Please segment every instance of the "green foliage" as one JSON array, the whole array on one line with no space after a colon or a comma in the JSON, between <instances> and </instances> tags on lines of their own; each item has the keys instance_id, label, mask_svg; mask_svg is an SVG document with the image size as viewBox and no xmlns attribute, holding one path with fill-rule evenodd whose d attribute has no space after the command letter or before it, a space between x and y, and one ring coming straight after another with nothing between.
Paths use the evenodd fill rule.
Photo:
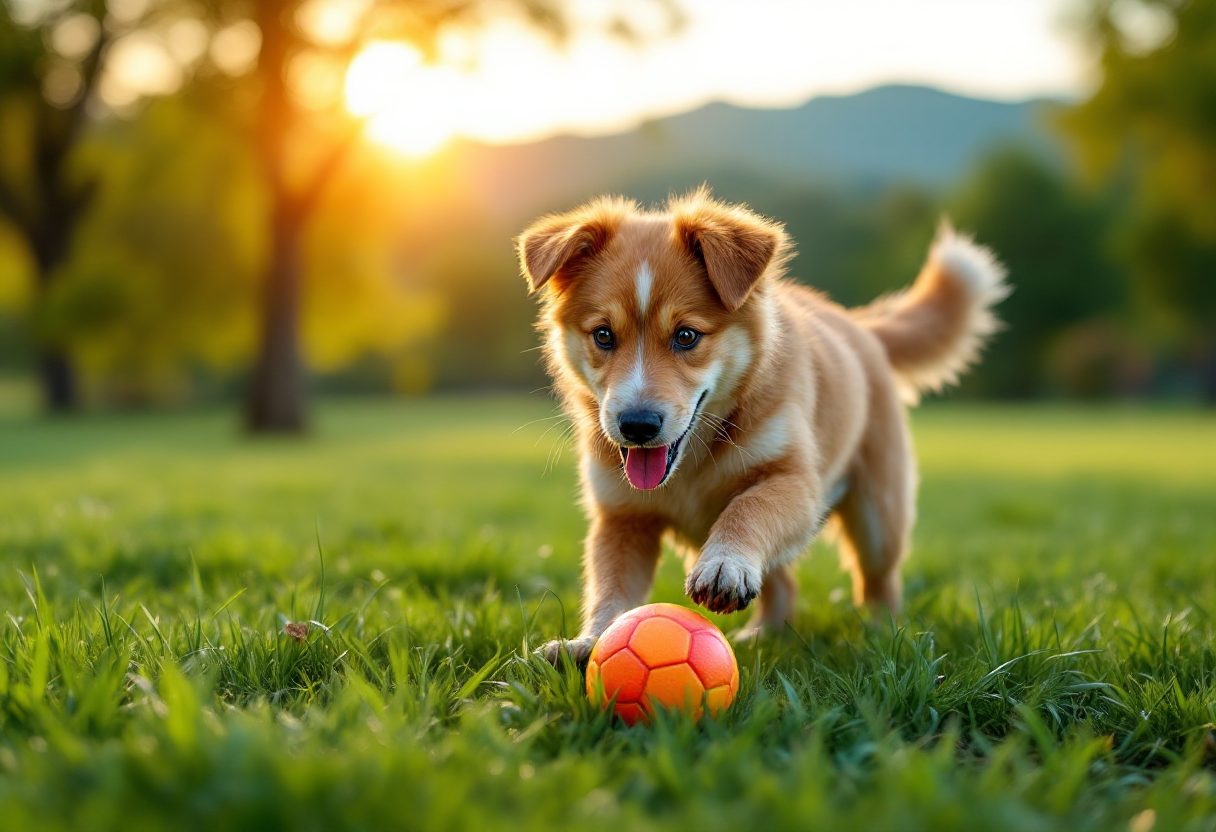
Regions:
<instances>
[{"instance_id":1,"label":"green foliage","mask_svg":"<svg viewBox=\"0 0 1216 832\"><path fill-rule=\"evenodd\" d=\"M571 151L565 139L520 153L469 151L415 165L393 161L358 139L359 126L344 113L337 78L363 37L404 37L431 45L443 25L473 26L508 8L497 3L373 3L346 45L317 42L295 14L296 0L151 4L142 18L102 29L104 39L142 28L161 34L182 17L206 22L213 34L236 20L260 20L267 52L253 69L222 71L206 49L184 69L180 96L127 105L99 120L69 97L52 103L50 77L94 83L94 57L55 54L52 30L68 14L105 15L105 2L35 4L0 1L0 215L0 350L4 368L32 369L39 354L66 348L104 399L128 402L180 397L198 377L233 385L255 356L265 309L293 306L298 287L300 351L313 371L340 375L333 387L420 390L432 386L541 386L530 325L535 309L520 287L508 239L537 211L586 188L621 188L660 198L673 183L697 184L706 171L697 159L680 157L654 170L659 147L682 147L709 125L727 145L736 111L716 108L663 122L670 136L608 138ZM1092 99L1061 117L1080 150L1078 160L1110 185L1100 193L1082 193L1042 154L1012 150L989 157L952 193L866 181L770 181L745 158L708 169L723 197L745 200L786 222L800 252L792 273L846 304L860 304L912 280L942 208L1010 264L1015 292L1000 308L1009 326L963 393L1012 397L1054 394L1104 396L1198 388L1201 374L1216 397L1216 200L1216 128L1211 111L1216 4L1213 0L1093 0L1088 21L1105 80ZM851 103L870 113L857 124L881 124L880 108L954 106L972 133L1015 128L1025 136L1029 115L926 91L885 89ZM561 31L560 5L546 1L507 4L548 31ZM1157 43L1128 30L1127 9L1151 10L1166 37ZM768 128L785 153L805 124L792 111ZM269 300L267 273L291 273L286 299ZM300 66L329 77L310 94L294 86ZM563 164L613 177L612 182L573 175ZM34 240L54 241L35 253Z\"/></svg>"},{"instance_id":2,"label":"green foliage","mask_svg":"<svg viewBox=\"0 0 1216 832\"><path fill-rule=\"evenodd\" d=\"M965 383L971 391L1028 397L1050 391L1052 353L1076 331L1096 318L1125 316L1128 298L1123 273L1104 252L1110 219L1108 206L1077 191L1061 173L1040 159L1014 148L993 155L974 173L950 201L949 213L958 225L995 250L1009 270L1014 292L1000 304L999 315L1006 326L974 379ZM1120 367L1111 367L1113 377L1101 385L1108 392L1118 392Z\"/></svg>"},{"instance_id":3,"label":"green foliage","mask_svg":"<svg viewBox=\"0 0 1216 832\"><path fill-rule=\"evenodd\" d=\"M491 249L442 251L425 267L429 288L444 300L446 312L443 324L430 345L428 360L432 362L437 382L448 387L504 385L533 389L548 385L549 380L543 375L538 347L540 339L531 324L537 316L537 301L526 292L524 281L518 277L515 253L509 245L503 245L495 258Z\"/></svg>"},{"instance_id":4,"label":"green foliage","mask_svg":"<svg viewBox=\"0 0 1216 832\"><path fill-rule=\"evenodd\" d=\"M997 310L1006 327L980 365L964 381L963 394L1005 397L1025 397L1055 394L1107 396L1144 390L1152 359L1139 344L1138 319L1131 309L1124 271L1107 249L1112 210L1108 202L1075 188L1060 168L1027 149L1012 147L993 152L950 194L940 196L913 186L894 187L875 194L827 189L785 191L764 201L764 209L784 220L799 250L790 273L847 305L858 305L910 284L923 262L935 227L943 215L996 251L1009 270L1014 293Z\"/></svg>"},{"instance_id":5,"label":"green foliage","mask_svg":"<svg viewBox=\"0 0 1216 832\"><path fill-rule=\"evenodd\" d=\"M229 369L251 353L254 333L253 318L258 272L265 258L264 241L255 229L266 211L261 195L253 184L245 152L222 127L199 112L197 104L184 100L156 101L134 121L116 121L97 131L77 151L75 165L91 170L97 184L92 209L75 234L73 254L52 282L39 308L40 327L58 342L69 346L93 377L104 380L110 388L152 396L194 363Z\"/></svg>"},{"instance_id":6,"label":"green foliage","mask_svg":"<svg viewBox=\"0 0 1216 832\"><path fill-rule=\"evenodd\" d=\"M18 89L28 92L37 90L39 79L36 70L38 62L45 50L41 34L36 28L23 25L17 21L16 4L4 1L0 6L0 90L9 91Z\"/></svg>"},{"instance_id":7,"label":"green foliage","mask_svg":"<svg viewBox=\"0 0 1216 832\"><path fill-rule=\"evenodd\" d=\"M798 254L790 272L799 280L829 293L834 300L849 306L865 304L884 293L904 288L911 282L922 265L940 212L935 194L911 185L890 188L877 194L844 189L810 188L797 192L787 191L765 202L765 210L782 219L794 240Z\"/></svg>"},{"instance_id":8,"label":"green foliage","mask_svg":"<svg viewBox=\"0 0 1216 832\"><path fill-rule=\"evenodd\" d=\"M1146 45L1120 16L1120 4L1107 0L1093 0L1089 8L1088 33L1101 63L1102 85L1088 101L1069 112L1063 120L1093 178L1106 181L1123 200L1123 217L1117 231L1121 252L1132 266L1143 302L1154 303L1170 317L1166 328L1175 343L1196 342L1207 351L1207 394L1216 401L1216 256L1216 200L1211 199L1216 178L1216 58L1216 3L1211 0L1138 0L1132 4L1155 20L1164 37Z\"/></svg>"},{"instance_id":9,"label":"green foliage","mask_svg":"<svg viewBox=\"0 0 1216 832\"><path fill-rule=\"evenodd\" d=\"M419 264L399 256L402 214L409 202L401 194L409 173L381 152L367 145L349 157L342 174L336 177L307 229L302 268L302 346L311 368L333 372L368 356L404 362L417 357L420 343L432 337L455 299L441 293L418 276ZM428 386L426 376L412 384L403 376L402 383L389 387L415 392Z\"/></svg>"},{"instance_id":10,"label":"green foliage","mask_svg":"<svg viewBox=\"0 0 1216 832\"><path fill-rule=\"evenodd\" d=\"M1216 719L1215 455L1209 419L1187 412L975 407L927 408L913 418L925 479L914 555L907 567L908 611L898 623L864 621L843 598L847 580L820 544L799 571L805 595L791 633L738 648L744 686L737 705L716 723L621 728L590 708L574 670L554 671L530 656L529 648L574 623L583 522L573 499L575 472L568 456L550 470L545 460L561 425L539 401L480 398L327 406L312 440L250 444L219 414L64 422L6 421L0 455L0 607L0 811L7 829L149 829L670 828L1114 829L1210 829L1216 801L1212 730ZM656 600L681 601L679 565L668 557L660 569ZM315 622L299 642L284 631L285 622Z\"/></svg>"},{"instance_id":11,"label":"green foliage","mask_svg":"<svg viewBox=\"0 0 1216 832\"><path fill-rule=\"evenodd\" d=\"M0 247L0 305L28 307L29 327L0 322L0 342L34 336L43 352L68 355L107 399L150 401L181 393L193 369L228 370L249 362L258 344L258 326L268 307L289 307L289 318L302 317L303 353L318 368L331 369L369 354L397 356L435 328L441 313L436 299L404 284L394 261L400 207L394 192L401 175L360 140L362 124L343 110L341 79L346 63L368 37L433 41L440 24L457 19L468 25L487 12L479 3L384 3L351 10L357 19L347 43L331 44L303 24L298 0L266 0L255 3L165 1L108 13L104 0L35 5L2 0L0 8L0 218L6 221ZM146 90L124 90L104 63L128 35L172 44L179 23L192 24L205 40L192 58L172 49L183 87L176 98L149 97ZM217 59L224 28L240 21L261 29L260 59L242 70ZM57 37L82 14L98 21L91 44ZM553 3L527 0L516 4L540 25L551 25ZM268 273L289 275L288 298L270 295ZM300 87L297 69L306 63L325 77ZM36 263L33 282L13 273L24 258ZM10 256L9 228L19 230L22 251ZM323 102L312 87L331 92Z\"/></svg>"}]
</instances>

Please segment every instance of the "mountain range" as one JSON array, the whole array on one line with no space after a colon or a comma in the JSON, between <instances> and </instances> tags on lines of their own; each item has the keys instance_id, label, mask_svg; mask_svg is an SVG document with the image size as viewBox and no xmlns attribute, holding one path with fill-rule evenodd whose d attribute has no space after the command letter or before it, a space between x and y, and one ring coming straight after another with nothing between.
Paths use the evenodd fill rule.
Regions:
<instances>
[{"instance_id":1,"label":"mountain range","mask_svg":"<svg viewBox=\"0 0 1216 832\"><path fill-rule=\"evenodd\" d=\"M527 145L493 146L466 143L452 150L483 204L496 215L513 218L566 207L603 192L621 193L650 202L708 181L726 198L747 199L751 193L810 186L880 190L896 183L912 183L935 189L951 186L986 154L1001 146L1019 145L1057 159L1061 153L1048 123L1053 99L1006 102L976 99L919 86L883 86L852 95L817 97L793 109L754 109L716 102L685 113L650 121L629 132L601 137L559 136Z\"/></svg>"}]
</instances>

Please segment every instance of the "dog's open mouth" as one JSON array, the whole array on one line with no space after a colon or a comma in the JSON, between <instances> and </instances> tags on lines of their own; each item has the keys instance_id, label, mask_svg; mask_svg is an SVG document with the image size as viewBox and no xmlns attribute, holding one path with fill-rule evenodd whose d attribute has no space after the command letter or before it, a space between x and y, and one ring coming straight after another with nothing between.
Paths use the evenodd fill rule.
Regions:
<instances>
[{"instance_id":1,"label":"dog's open mouth","mask_svg":"<svg viewBox=\"0 0 1216 832\"><path fill-rule=\"evenodd\" d=\"M651 448L634 447L621 449L626 477L633 487L642 490L652 490L662 484L669 474L684 436L683 434L675 443Z\"/></svg>"},{"instance_id":2,"label":"dog's open mouth","mask_svg":"<svg viewBox=\"0 0 1216 832\"><path fill-rule=\"evenodd\" d=\"M688 426L682 434L671 444L654 447L620 447L626 476L632 486L640 490L652 490L662 485L670 474L683 442L696 424L696 417L708 391L704 391L698 399Z\"/></svg>"}]
</instances>

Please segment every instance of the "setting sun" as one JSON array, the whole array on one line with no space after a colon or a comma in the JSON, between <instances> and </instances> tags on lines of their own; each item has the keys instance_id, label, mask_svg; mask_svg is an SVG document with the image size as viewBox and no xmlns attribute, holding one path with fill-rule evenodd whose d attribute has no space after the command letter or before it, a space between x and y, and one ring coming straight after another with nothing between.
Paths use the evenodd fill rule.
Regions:
<instances>
[{"instance_id":1,"label":"setting sun","mask_svg":"<svg viewBox=\"0 0 1216 832\"><path fill-rule=\"evenodd\" d=\"M371 43L353 59L346 78L346 108L355 116L368 118L367 135L374 140L413 157L425 156L435 151L457 132L465 81L458 72L449 69L423 66L421 54L409 45L392 42Z\"/></svg>"},{"instance_id":2,"label":"setting sun","mask_svg":"<svg viewBox=\"0 0 1216 832\"><path fill-rule=\"evenodd\" d=\"M404 43L392 42L373 42L360 51L351 62L346 79L346 95L347 107L352 114L359 116L369 116L382 111L391 106L396 95L403 86L413 81L421 66L422 57L418 50Z\"/></svg>"}]
</instances>

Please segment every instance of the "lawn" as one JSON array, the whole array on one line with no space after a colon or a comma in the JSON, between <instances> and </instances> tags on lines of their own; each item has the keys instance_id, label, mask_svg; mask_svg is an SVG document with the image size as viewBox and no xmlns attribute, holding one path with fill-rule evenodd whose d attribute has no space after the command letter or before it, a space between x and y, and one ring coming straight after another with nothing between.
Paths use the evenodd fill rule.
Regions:
<instances>
[{"instance_id":1,"label":"lawn","mask_svg":"<svg viewBox=\"0 0 1216 832\"><path fill-rule=\"evenodd\" d=\"M1216 417L1192 411L929 405L913 417L923 479L914 553L906 568L907 608L899 622L872 620L854 610L831 547L818 543L799 569L804 594L791 632L739 648L741 698L720 720L697 725L675 718L626 730L589 706L576 670L552 671L528 650L577 622L580 534L573 462L549 403L539 396L326 403L308 439L262 441L240 436L232 413L134 415L51 422L0 416L0 791L0 828L18 830L454 829L852 829L1216 830ZM664 560L654 600L682 601L680 564ZM302 642L284 633L285 623L315 621ZM744 619L716 618L728 632Z\"/></svg>"}]
</instances>

